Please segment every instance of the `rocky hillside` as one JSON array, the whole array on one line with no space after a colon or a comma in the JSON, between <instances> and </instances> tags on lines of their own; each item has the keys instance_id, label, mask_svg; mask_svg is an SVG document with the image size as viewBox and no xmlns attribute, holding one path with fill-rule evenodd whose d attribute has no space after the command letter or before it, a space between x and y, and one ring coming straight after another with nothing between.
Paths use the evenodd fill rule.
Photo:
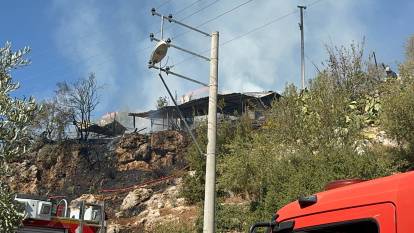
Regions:
<instances>
[{"instance_id":1,"label":"rocky hillside","mask_svg":"<svg viewBox=\"0 0 414 233\"><path fill-rule=\"evenodd\" d=\"M64 195L70 200L77 199L83 199L91 202L105 200L106 204L106 210L110 223L109 232L136 232L140 230L151 231L156 225L166 221L178 221L182 218L187 223L195 219L197 208L193 206L186 206L183 199L179 197L178 192L181 182L181 178L169 176L184 171L185 164L183 158L185 154L185 150L189 142L185 134L175 131L165 131L147 135L143 135L136 133L125 134L121 137L110 140L104 139L91 141L86 143L70 140L59 143L47 142L39 142L34 151L10 165L13 175L6 178L13 190L19 193L34 194L43 196ZM171 178L149 185L137 185L152 180L158 180L166 176Z\"/></svg>"}]
</instances>

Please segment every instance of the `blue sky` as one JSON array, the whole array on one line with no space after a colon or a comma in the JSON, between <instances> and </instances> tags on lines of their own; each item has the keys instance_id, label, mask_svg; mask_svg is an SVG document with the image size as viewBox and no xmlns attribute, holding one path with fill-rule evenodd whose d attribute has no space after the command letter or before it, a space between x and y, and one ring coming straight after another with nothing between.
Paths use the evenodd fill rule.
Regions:
<instances>
[{"instance_id":1,"label":"blue sky","mask_svg":"<svg viewBox=\"0 0 414 233\"><path fill-rule=\"evenodd\" d=\"M158 11L166 14L173 13L176 19L186 18L184 22L193 25L197 25L247 1L245 0L124 0L120 1L106 0L3 0L0 9L0 19L1 25L0 44L11 41L14 49L30 46L32 50L28 57L32 61L31 65L13 72L14 78L22 83L17 95L34 96L38 99L47 99L52 96L57 82L65 81L72 82L79 78L87 77L89 72L95 72L98 81L103 87L100 93L101 103L95 115L98 117L106 112L119 111L141 111L153 108L158 97L167 95L154 71L147 68L147 62L153 45L148 38L148 33L159 31L160 19L150 15L150 8L159 6ZM299 4L309 5L316 0L253 0L239 8L201 27L205 32L220 31L220 42L225 42L278 17L292 12L292 14L264 28L220 47L219 86L221 92L238 92L271 90L282 91L286 83L300 84L300 34L298 26L299 14L296 7ZM390 64L395 70L404 59L404 44L408 37L414 33L413 18L414 1L406 0L387 1L383 0L320 0L305 11L305 45L307 78L313 78L316 72L310 60L322 68L321 62L326 60L325 44L348 45L353 41L361 41L365 36L366 54L375 50L379 62ZM196 58L192 58L174 67L174 71L207 82L209 69L209 64ZM209 50L210 39L191 31L172 42L195 51ZM167 81L171 89L179 96L191 92L200 87L173 77L168 77ZM171 49L169 53L168 65L176 64L189 56ZM178 26L166 23L166 37L172 37L186 31ZM191 14L209 5L209 7L187 18ZM193 3L191 7L181 10Z\"/></svg>"}]
</instances>

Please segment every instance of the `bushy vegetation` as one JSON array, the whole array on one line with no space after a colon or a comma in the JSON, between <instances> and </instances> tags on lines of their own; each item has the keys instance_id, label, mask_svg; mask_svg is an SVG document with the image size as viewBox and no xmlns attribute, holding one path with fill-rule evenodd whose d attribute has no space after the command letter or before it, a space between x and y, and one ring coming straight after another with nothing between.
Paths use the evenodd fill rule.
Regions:
<instances>
[{"instance_id":1,"label":"bushy vegetation","mask_svg":"<svg viewBox=\"0 0 414 233\"><path fill-rule=\"evenodd\" d=\"M192 233L195 231L194 226L193 226L187 222L183 222L179 221L180 222L169 222L161 224L159 224L153 229L152 233L163 233L168 232L187 233Z\"/></svg>"},{"instance_id":2,"label":"bushy vegetation","mask_svg":"<svg viewBox=\"0 0 414 233\"><path fill-rule=\"evenodd\" d=\"M411 123L414 122L414 107L413 103L414 93L414 35L408 41L406 47L406 59L404 63L400 65L400 77L397 79L387 80L386 87L383 88L382 107L382 113L380 118L382 126L389 136L398 142L398 146L397 148L402 155L407 158L409 162L405 168L406 169L410 169L414 168L413 161L414 163L414 125Z\"/></svg>"},{"instance_id":3,"label":"bushy vegetation","mask_svg":"<svg viewBox=\"0 0 414 233\"><path fill-rule=\"evenodd\" d=\"M414 96L414 85L411 52L407 53L407 62L401 65L400 79L387 78L382 68L376 67L369 59L364 59L363 45L354 45L350 47L328 48L328 58L325 69L309 83L308 88L302 91L297 89L292 85L287 86L280 100L275 102L266 115L266 120L260 129L253 130L248 118L243 117L237 122L226 120L220 124L218 132L218 188L217 227L219 232L238 231L246 230L252 222L270 220L272 213L286 204L302 196L321 191L326 184L333 180L348 178L359 178L370 179L410 169L410 155L414 148L414 127L409 123L414 121L414 109L412 103ZM195 149L191 147L187 158L191 168L195 173L186 177L182 195L191 203L202 203L204 195L204 158L197 154ZM365 136L367 129L377 133L385 129L388 140L400 142L397 146L390 146ZM206 142L205 125L198 130L198 138L203 146ZM241 203L224 203L223 200L238 197L245 201ZM412 49L412 41L407 47ZM197 225L202 225L201 218Z\"/></svg>"}]
</instances>

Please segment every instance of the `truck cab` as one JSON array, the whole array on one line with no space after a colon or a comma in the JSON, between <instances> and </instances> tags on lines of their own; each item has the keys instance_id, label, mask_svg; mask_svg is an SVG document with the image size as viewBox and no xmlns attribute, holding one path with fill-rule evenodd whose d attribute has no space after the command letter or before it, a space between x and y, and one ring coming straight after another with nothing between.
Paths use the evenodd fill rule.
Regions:
<instances>
[{"instance_id":1,"label":"truck cab","mask_svg":"<svg viewBox=\"0 0 414 233\"><path fill-rule=\"evenodd\" d=\"M414 232L414 215L412 212L414 208L414 171L366 181L348 182L339 182L329 185L327 190L307 197L303 197L285 206L278 211L275 216L275 220L267 223L256 223L251 227L250 232L255 232L260 228L266 228L267 232L290 233L407 233Z\"/></svg>"}]
</instances>

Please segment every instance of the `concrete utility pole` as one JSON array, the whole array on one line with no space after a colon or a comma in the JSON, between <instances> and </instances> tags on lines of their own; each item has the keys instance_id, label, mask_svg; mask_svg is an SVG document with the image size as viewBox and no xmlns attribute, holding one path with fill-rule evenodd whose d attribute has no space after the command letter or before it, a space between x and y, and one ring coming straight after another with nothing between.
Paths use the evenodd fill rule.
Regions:
<instances>
[{"instance_id":1,"label":"concrete utility pole","mask_svg":"<svg viewBox=\"0 0 414 233\"><path fill-rule=\"evenodd\" d=\"M301 74L302 90L305 89L305 68L304 51L304 33L303 16L303 9L306 9L306 6L298 6L298 7L300 10L300 20L299 27L301 31Z\"/></svg>"},{"instance_id":2,"label":"concrete utility pole","mask_svg":"<svg viewBox=\"0 0 414 233\"><path fill-rule=\"evenodd\" d=\"M213 31L211 41L210 75L209 80L209 98L208 121L208 130L207 134L208 140L206 158L205 192L204 209L204 213L203 232L211 233L215 232L215 206L216 192L215 188L216 178L216 142L217 110L217 100L218 78L218 61L219 33Z\"/></svg>"},{"instance_id":3,"label":"concrete utility pole","mask_svg":"<svg viewBox=\"0 0 414 233\"><path fill-rule=\"evenodd\" d=\"M159 13L154 8L150 11L152 15L161 17L161 20L167 20L171 23L175 23L179 25L200 33L211 38L211 54L210 58L204 56L175 45L171 43L171 39L163 40L163 21L161 24L161 39L154 38L154 34L150 34L151 41L157 41L158 43L151 56L149 63L149 68L153 68L159 70L159 76L174 103L181 118L186 122L180 111L180 110L162 76L161 71L201 85L209 87L208 129L207 135L208 141L206 154L203 154L189 127L185 124L190 134L200 153L206 156L205 196L204 205L204 215L203 232L214 233L215 231L215 218L216 196L216 189L215 185L216 181L216 152L217 118L217 103L218 81L218 60L219 38L219 34L217 31L210 34L188 25L174 19L172 15L166 16ZM177 49L210 62L210 70L209 83L208 85L204 83L180 74L170 71L170 67L163 68L161 64L158 66L154 65L160 62L166 55L169 47Z\"/></svg>"}]
</instances>

